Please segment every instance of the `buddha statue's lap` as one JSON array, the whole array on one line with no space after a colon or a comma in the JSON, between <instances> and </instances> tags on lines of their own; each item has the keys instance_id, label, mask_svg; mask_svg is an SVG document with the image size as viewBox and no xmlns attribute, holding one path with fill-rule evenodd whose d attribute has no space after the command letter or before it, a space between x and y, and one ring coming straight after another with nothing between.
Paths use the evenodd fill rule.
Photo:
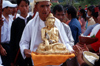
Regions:
<instances>
[{"instance_id":1,"label":"buddha statue's lap","mask_svg":"<svg viewBox=\"0 0 100 66\"><path fill-rule=\"evenodd\" d=\"M51 13L47 19L46 20L46 24L45 22L46 25L47 26L41 29L41 34L43 42L44 43L40 43L36 52L39 53L44 53L49 54L56 53L60 54L59 53L61 54L63 53L67 53L70 51L67 50L65 45L61 43L59 43L59 37L58 33L59 35L58 30L55 26L54 28L54 25L55 19Z\"/></svg>"}]
</instances>

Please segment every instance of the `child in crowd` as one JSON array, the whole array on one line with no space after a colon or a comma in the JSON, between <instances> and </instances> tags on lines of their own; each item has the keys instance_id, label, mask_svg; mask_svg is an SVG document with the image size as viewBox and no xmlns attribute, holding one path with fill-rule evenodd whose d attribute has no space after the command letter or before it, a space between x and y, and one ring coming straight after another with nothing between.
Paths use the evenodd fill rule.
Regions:
<instances>
[{"instance_id":1,"label":"child in crowd","mask_svg":"<svg viewBox=\"0 0 100 66\"><path fill-rule=\"evenodd\" d=\"M24 30L24 28L28 22L32 17L33 16L28 15L29 9L29 0L17 0L18 9L19 9L21 13L20 16L13 21L11 29L11 38L10 42L11 52L11 64L12 66L16 64L16 65L23 66L27 66L27 60L24 60L21 55L20 52L19 48L19 44L23 30ZM31 62L30 60L29 62ZM30 65L32 65L31 63Z\"/></svg>"}]
</instances>

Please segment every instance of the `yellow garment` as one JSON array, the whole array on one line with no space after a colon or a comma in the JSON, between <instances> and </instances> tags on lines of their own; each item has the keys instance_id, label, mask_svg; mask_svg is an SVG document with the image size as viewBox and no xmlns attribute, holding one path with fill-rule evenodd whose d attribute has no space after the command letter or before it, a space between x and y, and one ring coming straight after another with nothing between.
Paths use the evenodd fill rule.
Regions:
<instances>
[{"instance_id":1,"label":"yellow garment","mask_svg":"<svg viewBox=\"0 0 100 66\"><path fill-rule=\"evenodd\" d=\"M56 55L52 54L50 55L46 55L38 54L38 55L32 52L31 54L33 62L34 62L34 66L39 66L52 65L59 65L63 63L68 59L76 56L74 54L64 55Z\"/></svg>"},{"instance_id":2,"label":"yellow garment","mask_svg":"<svg viewBox=\"0 0 100 66\"><path fill-rule=\"evenodd\" d=\"M95 22L92 16L88 21L88 26L96 24L95 23Z\"/></svg>"}]
</instances>

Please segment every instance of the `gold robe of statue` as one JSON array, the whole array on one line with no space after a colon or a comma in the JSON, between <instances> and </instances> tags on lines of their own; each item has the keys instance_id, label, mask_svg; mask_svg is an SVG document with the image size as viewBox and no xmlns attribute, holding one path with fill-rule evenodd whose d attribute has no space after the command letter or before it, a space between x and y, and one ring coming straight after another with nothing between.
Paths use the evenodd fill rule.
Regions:
<instances>
[{"instance_id":1,"label":"gold robe of statue","mask_svg":"<svg viewBox=\"0 0 100 66\"><path fill-rule=\"evenodd\" d=\"M46 20L45 24L46 26L45 27L41 29L41 34L43 42L44 43L40 43L39 47L38 47L36 52L38 53L51 54L62 54L69 53L69 51L67 50L65 45L61 43L59 43L59 34L58 29L54 26L55 20L55 18L52 13L50 13Z\"/></svg>"}]
</instances>

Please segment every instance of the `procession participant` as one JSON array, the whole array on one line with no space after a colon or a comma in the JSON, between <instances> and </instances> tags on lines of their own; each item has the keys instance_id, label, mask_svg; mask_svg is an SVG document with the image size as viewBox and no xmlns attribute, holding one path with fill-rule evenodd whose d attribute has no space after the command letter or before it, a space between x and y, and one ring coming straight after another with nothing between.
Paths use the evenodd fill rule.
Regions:
<instances>
[{"instance_id":1,"label":"procession participant","mask_svg":"<svg viewBox=\"0 0 100 66\"><path fill-rule=\"evenodd\" d=\"M54 6L53 11L54 16L60 20L62 22L65 17L64 18L65 15L64 10L62 5L58 4L59 5Z\"/></svg>"},{"instance_id":2,"label":"procession participant","mask_svg":"<svg viewBox=\"0 0 100 66\"><path fill-rule=\"evenodd\" d=\"M22 57L19 51L19 44L23 30L24 30L24 28L29 20L33 17L28 15L29 5L29 0L18 0L17 2L18 8L20 11L21 12L20 16L13 21L11 29L11 38L10 42L11 52L11 65L15 65L14 64L21 66L27 66L27 62L25 62L25 61ZM17 55L18 55L18 56L17 57Z\"/></svg>"},{"instance_id":3,"label":"procession participant","mask_svg":"<svg viewBox=\"0 0 100 66\"><path fill-rule=\"evenodd\" d=\"M78 37L81 33L81 26L78 20L77 19L77 13L76 9L72 6L68 6L70 7L66 8L66 15L69 20L71 20L69 24L69 26L72 32L72 35L74 39L74 45L79 41L78 38ZM75 64L73 65L78 66L78 63L76 57L72 59L71 58L71 62L70 60L68 64L70 65L71 63L72 65Z\"/></svg>"},{"instance_id":4,"label":"procession participant","mask_svg":"<svg viewBox=\"0 0 100 66\"><path fill-rule=\"evenodd\" d=\"M20 15L17 13L18 9L17 7L18 6L12 8L12 10L11 15L13 19L15 19ZM16 4L16 5L18 4L13 1L11 1L11 3Z\"/></svg>"},{"instance_id":5,"label":"procession participant","mask_svg":"<svg viewBox=\"0 0 100 66\"><path fill-rule=\"evenodd\" d=\"M69 43L72 47L74 44L74 40L72 36L71 30L69 26L63 22L64 17L65 19L64 15L65 17L63 6L61 5L56 5L53 9L53 15L61 21L63 25L67 36L69 40Z\"/></svg>"},{"instance_id":6,"label":"procession participant","mask_svg":"<svg viewBox=\"0 0 100 66\"><path fill-rule=\"evenodd\" d=\"M95 23L95 22L92 15L92 11L95 6L92 5L88 7L87 10L87 19L88 17L87 21L88 19L88 23L87 27L91 25L94 25Z\"/></svg>"},{"instance_id":7,"label":"procession participant","mask_svg":"<svg viewBox=\"0 0 100 66\"><path fill-rule=\"evenodd\" d=\"M35 52L40 43L42 43L41 34L41 30L44 26L45 28L45 23L46 19L48 16L50 12L50 9L51 5L50 0L34 0L34 3L37 10L38 11L34 18L31 20L29 22L26 26L22 35L22 37L20 43L20 48L22 55L24 59L27 58L31 57L30 53L33 51ZM66 48L70 51L73 51L72 47L68 44L69 42L69 41L65 33L64 27L63 26L59 20L55 18L55 26L58 28L59 36L60 39L59 42L65 44Z\"/></svg>"},{"instance_id":8,"label":"procession participant","mask_svg":"<svg viewBox=\"0 0 100 66\"><path fill-rule=\"evenodd\" d=\"M82 25L81 26L81 32L84 33L86 29L85 30L86 22L86 14L84 9L81 9L79 13L81 18L80 17L79 21Z\"/></svg>"},{"instance_id":9,"label":"procession participant","mask_svg":"<svg viewBox=\"0 0 100 66\"><path fill-rule=\"evenodd\" d=\"M69 40L69 46L70 44L73 48L74 44L74 39L73 39L70 27L65 23L68 21L63 22L64 19L66 19L65 12L64 14L64 9L62 5L58 4L59 5L54 6L53 10L51 11L53 11L53 15L61 21L63 25L67 36ZM62 64L64 65L62 66L65 66L69 64L68 60L69 62L70 60L68 58L67 63L66 62Z\"/></svg>"},{"instance_id":10,"label":"procession participant","mask_svg":"<svg viewBox=\"0 0 100 66\"><path fill-rule=\"evenodd\" d=\"M10 44L9 46L10 38L10 31L13 19L10 15L11 13L11 7L15 7L18 5L13 4L9 1L3 1L2 8L2 16L4 23L3 21L3 26L1 28L1 42L2 48L0 54L1 52L1 56L2 60L4 66L10 66Z\"/></svg>"},{"instance_id":11,"label":"procession participant","mask_svg":"<svg viewBox=\"0 0 100 66\"><path fill-rule=\"evenodd\" d=\"M78 20L77 19L77 12L75 8L73 6L69 6L66 10L66 12L67 18L71 20L69 24L70 29L71 27L72 35L73 37L75 42L74 43L75 45L78 41L79 43L78 37L81 33L81 26Z\"/></svg>"},{"instance_id":12,"label":"procession participant","mask_svg":"<svg viewBox=\"0 0 100 66\"><path fill-rule=\"evenodd\" d=\"M1 52L3 48L0 42L0 65L2 65L1 53ZM1 17L0 20L0 30L2 26L3 25L3 21ZM1 6L1 8L2 8L2 7ZM0 37L0 39L1 39L1 38Z\"/></svg>"}]
</instances>

